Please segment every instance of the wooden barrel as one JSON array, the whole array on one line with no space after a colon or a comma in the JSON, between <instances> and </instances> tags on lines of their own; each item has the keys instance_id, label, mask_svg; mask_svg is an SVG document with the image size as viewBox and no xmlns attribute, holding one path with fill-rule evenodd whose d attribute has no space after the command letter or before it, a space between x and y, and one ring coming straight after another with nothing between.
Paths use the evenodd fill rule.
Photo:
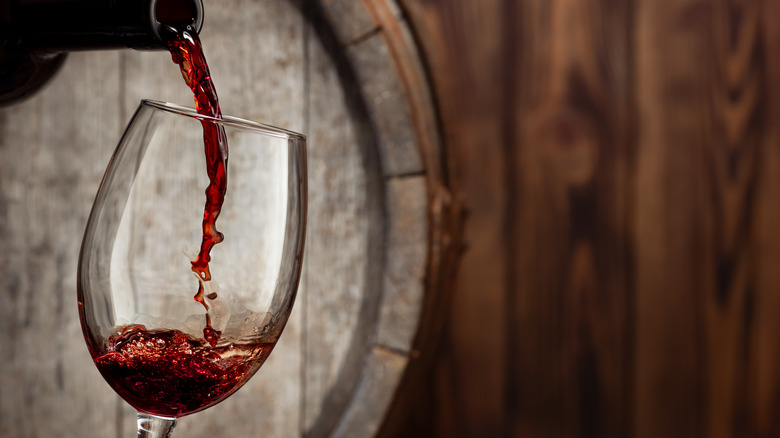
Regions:
<instances>
[{"instance_id":1,"label":"wooden barrel","mask_svg":"<svg viewBox=\"0 0 780 438\"><path fill-rule=\"evenodd\" d=\"M453 244L446 225L452 209L442 172L442 160L435 113L423 67L403 14L393 0L290 0L206 0L206 22L201 37L225 113L304 132L309 137L309 227L303 276L294 314L274 354L251 382L222 404L180 421L175 436L208 437L372 436L378 429L403 379L440 323L440 274ZM32 99L0 111L0 270L0 389L0 437L80 436L131 437L135 426L133 411L104 383L91 361L80 332L75 299L75 272L81 237L100 177L129 117L142 97L191 105L191 98L167 52L114 51L71 54L60 74Z\"/></svg>"}]
</instances>

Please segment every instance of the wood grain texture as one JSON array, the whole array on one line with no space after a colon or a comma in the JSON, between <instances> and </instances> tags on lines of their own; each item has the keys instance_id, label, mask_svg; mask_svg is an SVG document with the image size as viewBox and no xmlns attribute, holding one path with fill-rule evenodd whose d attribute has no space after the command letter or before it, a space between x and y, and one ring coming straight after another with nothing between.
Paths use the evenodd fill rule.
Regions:
<instances>
[{"instance_id":1,"label":"wood grain texture","mask_svg":"<svg viewBox=\"0 0 780 438\"><path fill-rule=\"evenodd\" d=\"M702 319L699 305L701 290L697 284L697 244L701 231L694 219L702 206L696 192L703 148L699 118L707 109L705 82L697 74L700 64L707 61L705 41L706 2L675 2L667 8L658 9L650 4L639 4L637 46L642 49L637 56L637 99L642 126L638 139L637 188L637 245L647 248L637 254L637 292L636 371L635 433L639 436L699 436L703 433L701 388L706 377L700 372ZM647 75L647 64L670 66L661 74ZM672 38L679 50L670 50L666 38Z\"/></svg>"},{"instance_id":2,"label":"wood grain texture","mask_svg":"<svg viewBox=\"0 0 780 438\"><path fill-rule=\"evenodd\" d=\"M461 198L468 213L464 226L465 249L453 285L448 327L426 384L406 400L417 400L403 428L387 425L388 435L560 437L594 436L765 437L778 435L778 382L778 268L778 122L780 64L773 54L780 45L780 27L774 22L780 6L775 0L468 1L406 0L400 2L420 43L435 90L453 196Z\"/></svg>"},{"instance_id":3,"label":"wood grain texture","mask_svg":"<svg viewBox=\"0 0 780 438\"><path fill-rule=\"evenodd\" d=\"M102 436L115 436L119 413L116 398L92 365L81 334L75 299L76 266L80 242L97 185L124 122L118 116L119 75L116 70L119 55L73 54L59 75L59 79L33 98L1 113L0 153L2 157L2 226L5 237L2 242L2 297L0 347L4 359L0 368L0 435L25 437L61 435L63 431L87 428ZM94 92L110 98L97 104L91 100Z\"/></svg>"},{"instance_id":4,"label":"wood grain texture","mask_svg":"<svg viewBox=\"0 0 780 438\"><path fill-rule=\"evenodd\" d=\"M777 224L780 220L780 203L776 202L778 188L780 184L780 158L778 122L780 118L780 89L775 78L780 78L780 60L770 54L780 43L780 28L770 17L780 12L780 1L763 1L759 22L760 30L758 44L763 48L764 82L763 99L764 135L760 142L760 149L763 153L759 166L762 178L756 189L755 202L754 256L756 273L755 288L763 292L754 299L753 327L755 335L749 342L750 351L748 355L753 367L747 380L749 409L747 419L755 436L770 436L780 434L780 425L777 414L777 389L780 385L780 376L777 371L780 360L780 344L776 335L780 329L777 324L777 311L780 307L780 278L777 274L777 267L780 262L780 235L777 231Z\"/></svg>"},{"instance_id":5,"label":"wood grain texture","mask_svg":"<svg viewBox=\"0 0 780 438\"><path fill-rule=\"evenodd\" d=\"M665 97L677 104L672 108L658 101L658 95L640 94L650 112L647 119L654 127L652 140L675 149L657 148L664 151L647 162L645 177L656 189L647 188L647 200L663 196L664 210L656 203L651 214L662 221L651 226L675 234L682 247L638 266L639 273L655 277L660 267L674 281L680 295L685 291L686 300L663 310L667 320L672 312L681 311L674 324L665 323L670 331L661 330L649 319L639 320L638 333L658 350L644 349L650 356L683 340L678 347L686 357L685 366L669 367L677 361L669 355L637 363L644 364L637 385L654 385L661 378L676 388L669 401L649 392L637 403L637 410L649 402L676 422L662 422L637 413L637 431L646 427L669 436L742 436L766 436L759 432L751 413L757 408L749 400L754 389L748 384L759 362L753 362L757 300L776 294L775 290L757 288L756 268L758 264L755 239L757 202L756 191L765 177L761 165L766 149L764 43L759 37L762 8L760 2L721 2L713 4L693 2L667 11L680 18L671 21L685 24L671 32L689 51L660 49L654 43L644 46L647 58L676 56L675 68L668 70L669 76L643 77L638 82L687 92ZM659 192L660 175L650 169L655 161L685 163L685 167L668 165L663 180L674 181L675 189ZM661 311L657 292L642 288L638 299ZM659 27L648 22L646 28ZM665 301L672 304L672 294Z\"/></svg>"},{"instance_id":6,"label":"wood grain texture","mask_svg":"<svg viewBox=\"0 0 780 438\"><path fill-rule=\"evenodd\" d=\"M628 242L631 219L626 188L630 188L632 147L631 138L630 68L614 67L614 60L627 58L630 8L613 2L565 1L527 2L513 11L524 24L515 38L526 43L542 39L550 45L530 44L513 65L520 73L509 85L515 99L504 107L516 109L507 140L518 146L507 148L506 182L514 201L508 212L504 230L512 242L507 254L510 270L507 279L509 308L507 345L509 378L508 407L513 414L508 432L513 435L566 436L580 433L585 436L618 437L628 434L630 349L631 261Z\"/></svg>"}]
</instances>

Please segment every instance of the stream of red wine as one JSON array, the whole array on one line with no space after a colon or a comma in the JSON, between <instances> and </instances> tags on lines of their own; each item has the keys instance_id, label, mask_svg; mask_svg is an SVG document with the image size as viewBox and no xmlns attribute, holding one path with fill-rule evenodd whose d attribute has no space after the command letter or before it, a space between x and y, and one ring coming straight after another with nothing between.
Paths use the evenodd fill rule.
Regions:
<instances>
[{"instance_id":1,"label":"stream of red wine","mask_svg":"<svg viewBox=\"0 0 780 438\"><path fill-rule=\"evenodd\" d=\"M199 288L194 298L208 310L204 295L204 283L212 280L209 266L211 248L223 240L223 235L216 228L216 221L220 213L227 187L227 171L228 147L226 134L222 125L202 120L207 173L210 181L206 191L206 200L202 222L202 240L199 254L192 264L192 269L199 278ZM193 93L197 112L202 115L215 118L222 117L217 95L197 33L193 31L172 29L174 37L169 39L168 46L174 62L180 66L182 77ZM203 335L214 346L221 334L212 328L207 314L207 324Z\"/></svg>"},{"instance_id":2,"label":"stream of red wine","mask_svg":"<svg viewBox=\"0 0 780 438\"><path fill-rule=\"evenodd\" d=\"M166 417L179 417L202 409L223 399L243 385L268 356L276 341L218 345L222 333L212 327L210 318L207 312L203 340L194 339L180 331L167 329L149 330L143 326L128 326L107 341L102 354L95 358L95 363L104 377L121 396L139 411ZM199 288L194 298L208 310L209 306L206 299L216 299L216 292L205 293L204 284L212 280L209 266L211 249L223 240L223 235L215 228L227 188L227 170L228 148L226 133L222 125L202 121L207 174L209 179L202 223L202 240L198 257L191 262L193 271L199 278ZM189 30L174 29L167 44L174 62L179 65L183 78L194 94L197 113L205 116L219 118L221 113L216 93L197 33Z\"/></svg>"}]
</instances>

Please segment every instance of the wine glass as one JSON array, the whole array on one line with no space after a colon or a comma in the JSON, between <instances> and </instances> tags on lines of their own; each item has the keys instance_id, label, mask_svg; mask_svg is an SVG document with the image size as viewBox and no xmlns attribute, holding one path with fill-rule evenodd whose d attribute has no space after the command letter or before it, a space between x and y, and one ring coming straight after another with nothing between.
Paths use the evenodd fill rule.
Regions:
<instances>
[{"instance_id":1,"label":"wine glass","mask_svg":"<svg viewBox=\"0 0 780 438\"><path fill-rule=\"evenodd\" d=\"M177 418L211 407L236 391L258 370L276 344L292 309L300 276L304 243L307 194L305 136L288 131L227 116L217 119L199 115L194 110L163 102L144 100L139 106L112 157L96 197L83 240L78 269L78 306L84 336L93 361L109 385L138 412L138 437L169 437ZM229 182L216 224L221 234L206 230L206 193L212 176L207 170L204 133L215 126L224 128L230 156L227 166ZM209 279L197 274L193 267L207 233L225 237L210 250Z\"/></svg>"}]
</instances>

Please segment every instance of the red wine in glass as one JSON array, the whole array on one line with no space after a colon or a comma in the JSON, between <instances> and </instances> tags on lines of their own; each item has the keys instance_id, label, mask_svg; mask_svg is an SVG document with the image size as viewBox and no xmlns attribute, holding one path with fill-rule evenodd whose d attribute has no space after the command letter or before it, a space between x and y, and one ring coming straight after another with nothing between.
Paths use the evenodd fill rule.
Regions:
<instances>
[{"instance_id":1,"label":"red wine in glass","mask_svg":"<svg viewBox=\"0 0 780 438\"><path fill-rule=\"evenodd\" d=\"M196 412L221 401L241 387L265 361L273 348L275 342L260 342L245 344L230 344L214 347L202 339L195 339L178 330L148 330L142 326L127 326L121 333L110 337L105 347L105 353L95 359L95 363L103 376L120 396L139 411L162 417L175 418Z\"/></svg>"}]
</instances>

